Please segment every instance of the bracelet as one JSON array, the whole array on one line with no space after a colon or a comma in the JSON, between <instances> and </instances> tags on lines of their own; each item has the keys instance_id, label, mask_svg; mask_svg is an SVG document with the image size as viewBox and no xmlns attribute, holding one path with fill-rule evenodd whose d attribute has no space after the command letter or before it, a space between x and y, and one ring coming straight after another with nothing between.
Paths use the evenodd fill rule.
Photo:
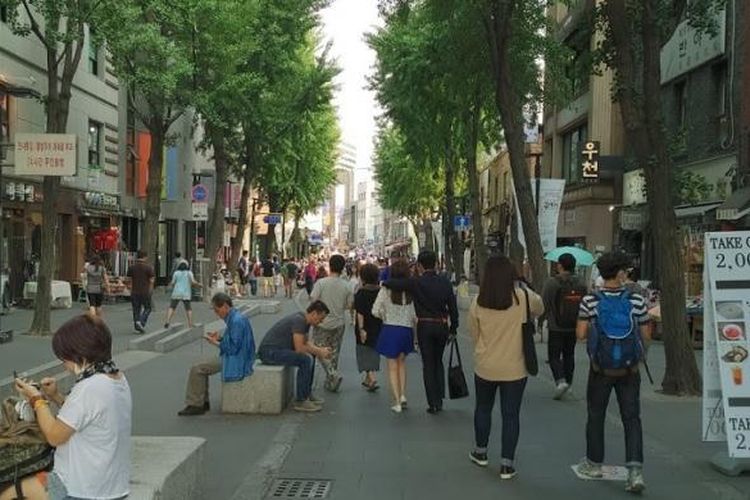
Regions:
<instances>
[{"instance_id":1,"label":"bracelet","mask_svg":"<svg viewBox=\"0 0 750 500\"><path fill-rule=\"evenodd\" d=\"M48 407L49 404L47 400L45 399L41 399L37 401L36 401L34 405L33 406L34 411L36 411L40 408L44 406Z\"/></svg>"}]
</instances>

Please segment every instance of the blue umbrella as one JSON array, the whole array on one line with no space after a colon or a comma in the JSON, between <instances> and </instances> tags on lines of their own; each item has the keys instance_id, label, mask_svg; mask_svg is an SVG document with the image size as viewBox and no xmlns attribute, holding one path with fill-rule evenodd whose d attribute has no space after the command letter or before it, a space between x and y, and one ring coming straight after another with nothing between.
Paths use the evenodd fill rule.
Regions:
<instances>
[{"instance_id":1,"label":"blue umbrella","mask_svg":"<svg viewBox=\"0 0 750 500\"><path fill-rule=\"evenodd\" d=\"M567 253L572 255L576 260L577 265L584 266L590 266L594 264L595 256L582 248L569 246L565 246L563 247L559 247L549 252L545 256L546 260L557 262L560 256Z\"/></svg>"}]
</instances>

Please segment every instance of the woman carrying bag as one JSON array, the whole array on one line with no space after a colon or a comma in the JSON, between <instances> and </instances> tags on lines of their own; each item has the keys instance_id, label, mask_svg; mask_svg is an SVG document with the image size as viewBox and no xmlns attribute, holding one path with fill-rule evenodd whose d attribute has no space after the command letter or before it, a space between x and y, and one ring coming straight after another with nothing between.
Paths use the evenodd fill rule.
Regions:
<instances>
[{"instance_id":1,"label":"woman carrying bag","mask_svg":"<svg viewBox=\"0 0 750 500\"><path fill-rule=\"evenodd\" d=\"M471 462L483 467L488 465L487 449L491 427L491 418L496 394L499 388L502 419L502 452L500 473L501 479L512 479L516 474L513 462L520 429L520 407L529 371L527 366L536 364L536 360L527 360L524 354L524 324L545 312L541 297L520 283L511 260L504 256L493 256L487 260L479 295L470 306L470 329L475 345L475 387L476 401L474 421L476 447L470 454ZM527 311L532 317L527 319Z\"/></svg>"}]
</instances>

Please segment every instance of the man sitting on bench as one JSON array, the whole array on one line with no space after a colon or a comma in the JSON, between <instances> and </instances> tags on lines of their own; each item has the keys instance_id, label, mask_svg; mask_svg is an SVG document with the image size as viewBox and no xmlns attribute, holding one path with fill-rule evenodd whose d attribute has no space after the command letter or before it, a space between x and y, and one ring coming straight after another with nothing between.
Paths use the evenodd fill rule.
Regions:
<instances>
[{"instance_id":1,"label":"man sitting on bench","mask_svg":"<svg viewBox=\"0 0 750 500\"><path fill-rule=\"evenodd\" d=\"M318 300L310 304L305 313L299 312L286 316L275 324L266 334L259 347L258 356L264 364L272 365L297 367L296 394L296 400L293 406L294 410L304 412L321 412L323 401L312 396L312 386L315 363L314 357L326 359L330 358L332 354L331 349L316 346L308 341L308 331L310 327L319 325L325 318L329 312L328 308L323 302Z\"/></svg>"},{"instance_id":2,"label":"man sitting on bench","mask_svg":"<svg viewBox=\"0 0 750 500\"><path fill-rule=\"evenodd\" d=\"M208 377L221 371L223 382L232 382L239 381L252 374L255 354L255 343L252 328L248 319L233 307L232 299L226 293L218 293L213 296L212 301L213 310L227 325L223 336L219 337L217 331L204 335L205 340L219 348L219 355L195 365L190 369L186 393L186 407L177 414L181 416L188 416L201 415L210 409L208 394Z\"/></svg>"}]
</instances>

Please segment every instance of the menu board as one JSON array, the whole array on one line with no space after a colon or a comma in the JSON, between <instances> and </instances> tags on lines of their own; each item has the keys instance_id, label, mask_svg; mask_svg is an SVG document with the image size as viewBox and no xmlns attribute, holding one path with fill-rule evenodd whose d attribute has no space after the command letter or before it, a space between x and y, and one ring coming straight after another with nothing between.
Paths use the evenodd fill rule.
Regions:
<instances>
[{"instance_id":1,"label":"menu board","mask_svg":"<svg viewBox=\"0 0 750 500\"><path fill-rule=\"evenodd\" d=\"M705 234L704 329L704 400L703 414L704 440L719 440L725 431L730 457L750 457L750 358L750 341L747 334L750 329L750 231L738 232L714 232ZM723 411L724 429L717 423Z\"/></svg>"}]
</instances>

